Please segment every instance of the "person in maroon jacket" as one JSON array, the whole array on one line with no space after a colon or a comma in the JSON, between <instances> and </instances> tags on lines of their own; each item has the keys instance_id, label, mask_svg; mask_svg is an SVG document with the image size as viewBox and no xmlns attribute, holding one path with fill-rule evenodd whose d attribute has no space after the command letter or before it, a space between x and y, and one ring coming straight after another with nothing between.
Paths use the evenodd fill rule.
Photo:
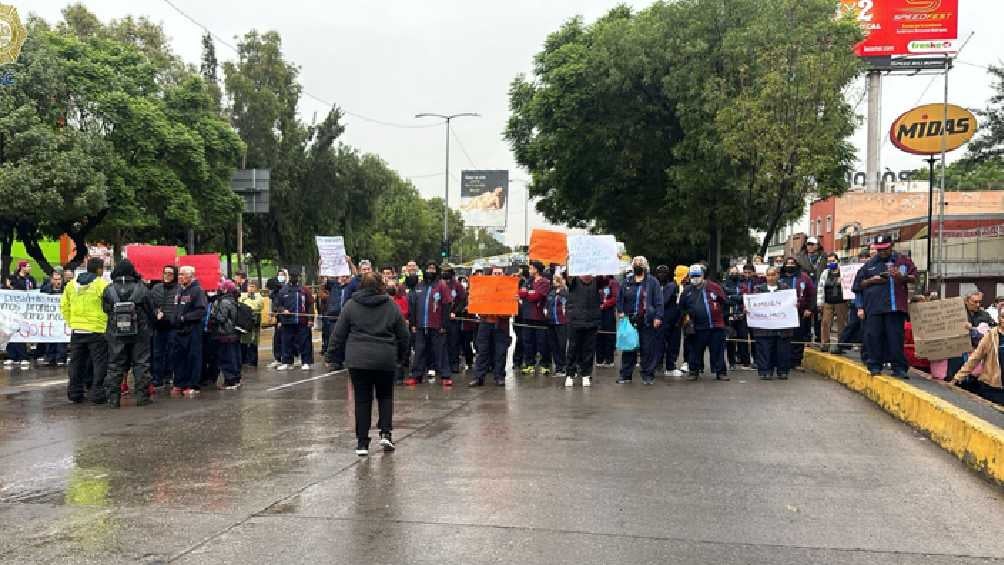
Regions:
<instances>
[{"instance_id":1,"label":"person in maroon jacket","mask_svg":"<svg viewBox=\"0 0 1004 565\"><path fill-rule=\"evenodd\" d=\"M795 331L791 348L791 368L797 368L801 365L804 355L805 343L810 339L812 328L812 320L816 308L817 296L815 283L810 275L805 273L795 257L790 256L785 259L780 279L789 289L795 289L797 294L797 308L800 318L801 325Z\"/></svg>"},{"instance_id":2,"label":"person in maroon jacket","mask_svg":"<svg viewBox=\"0 0 1004 565\"><path fill-rule=\"evenodd\" d=\"M609 368L614 366L614 361L616 341L615 337L617 320L616 313L616 307L620 291L620 284L614 275L606 277L600 277L599 286L599 291L601 295L600 316L601 316L599 332L596 339L596 366Z\"/></svg>"},{"instance_id":3,"label":"person in maroon jacket","mask_svg":"<svg viewBox=\"0 0 1004 565\"><path fill-rule=\"evenodd\" d=\"M463 314L466 310L467 304L467 291L457 278L454 268L446 268L443 273L443 280L450 293L452 303L449 316L446 321L447 339L448 365L452 374L460 374L460 359L462 351L462 322Z\"/></svg>"},{"instance_id":4,"label":"person in maroon jacket","mask_svg":"<svg viewBox=\"0 0 1004 565\"><path fill-rule=\"evenodd\" d=\"M532 261L529 268L529 283L519 291L520 300L530 305L525 311L523 332L524 360L522 371L523 375L529 375L535 372L538 354L540 365L540 374L549 375L551 362L547 326L544 310L551 283L544 275L544 265L538 261Z\"/></svg>"},{"instance_id":5,"label":"person in maroon jacket","mask_svg":"<svg viewBox=\"0 0 1004 565\"><path fill-rule=\"evenodd\" d=\"M723 289L715 282L706 279L706 268L700 264L693 264L689 270L690 284L685 288L679 302L682 311L688 318L689 331L692 335L692 342L688 360L689 380L696 380L703 370L703 361L705 348L709 351L711 370L716 376L717 380L729 380L727 373L725 359L725 315L727 311L727 298Z\"/></svg>"},{"instance_id":6,"label":"person in maroon jacket","mask_svg":"<svg viewBox=\"0 0 1004 565\"><path fill-rule=\"evenodd\" d=\"M426 266L423 281L418 283L409 297L409 313L411 329L415 336L414 356L411 377L405 380L404 385L415 385L421 382L430 367L434 368L438 374L443 385L448 387L453 385L447 357L446 326L452 305L452 295L450 289L439 277L439 269L437 263L429 261Z\"/></svg>"}]
</instances>

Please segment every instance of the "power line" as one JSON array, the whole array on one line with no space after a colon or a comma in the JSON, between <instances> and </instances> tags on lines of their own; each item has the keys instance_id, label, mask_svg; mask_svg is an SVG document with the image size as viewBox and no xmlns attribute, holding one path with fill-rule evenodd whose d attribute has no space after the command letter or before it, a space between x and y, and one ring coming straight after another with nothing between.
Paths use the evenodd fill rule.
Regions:
<instances>
[{"instance_id":1,"label":"power line","mask_svg":"<svg viewBox=\"0 0 1004 565\"><path fill-rule=\"evenodd\" d=\"M466 158L473 168L478 169L478 167L470 156L463 143L450 124L450 132L457 143L461 149Z\"/></svg>"},{"instance_id":2,"label":"power line","mask_svg":"<svg viewBox=\"0 0 1004 565\"><path fill-rule=\"evenodd\" d=\"M408 124L385 121L347 110L343 108L338 108L343 114L354 117L367 122L388 127L403 129L423 129L440 126L443 122L439 122L428 124ZM218 42L227 47L239 55L240 53L239 48L226 40L190 15L181 9L170 0L162 0L173 10L196 26L203 30ZM327 106L334 107L337 105L332 102L328 101L304 89L301 91L305 96Z\"/></svg>"}]
</instances>

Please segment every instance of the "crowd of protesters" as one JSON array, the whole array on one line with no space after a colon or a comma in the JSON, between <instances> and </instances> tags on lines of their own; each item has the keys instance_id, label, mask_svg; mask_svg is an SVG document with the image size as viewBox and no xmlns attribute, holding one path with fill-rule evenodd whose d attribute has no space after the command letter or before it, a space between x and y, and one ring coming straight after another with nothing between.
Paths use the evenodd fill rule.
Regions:
<instances>
[{"instance_id":1,"label":"crowd of protesters","mask_svg":"<svg viewBox=\"0 0 1004 565\"><path fill-rule=\"evenodd\" d=\"M644 385L653 385L657 378L698 380L706 373L718 380L729 380L730 371L755 370L761 380L785 379L802 364L806 345L839 355L854 347L873 376L888 368L895 377L906 378L911 365L990 397L1001 394L1000 314L1004 300L998 297L989 311L981 309L982 293L974 292L965 298L974 353L946 360L918 360L913 353L908 303L930 298L914 292L918 271L908 256L893 250L892 242L881 236L856 258L862 264L853 282L854 300L846 300L839 255L823 251L815 238L809 238L801 251L771 266L742 262L729 270L722 281L713 280L707 263L652 267L645 257L634 257L627 273L616 276L568 276L560 266L533 262L510 269L494 266L472 274L520 277L516 316L478 316L467 313L469 280L447 264L409 262L399 270L387 265L375 272L371 261L348 261L350 275L324 278L313 289L301 280L302 273L282 269L261 288L243 273L219 282L216 292L204 292L191 266L165 266L159 281L144 281L126 258L105 278L102 260L89 260L83 273L56 270L39 288L27 262L20 262L5 288L62 295L61 310L71 334L69 343L39 344L33 354L26 343L8 343L5 367L28 369L34 356L42 365L69 366L68 399L120 407L122 395L130 391L126 376L132 373L136 405L149 404L157 392L193 397L209 385L232 391L242 385L242 366L257 366L262 327L273 327L271 369L309 371L315 364L314 329L320 329L320 356L333 372L348 368L354 384L361 455L368 446L369 415L375 395L380 411L381 445L390 450L392 386L417 386L426 382L449 387L466 373L468 386L505 385L508 374L563 377L565 387L592 386L593 367L614 367L618 328L628 323L637 335L637 346L621 349L617 384L630 384L637 371ZM744 296L795 289L798 326L785 329L765 329L747 324Z\"/></svg>"}]
</instances>

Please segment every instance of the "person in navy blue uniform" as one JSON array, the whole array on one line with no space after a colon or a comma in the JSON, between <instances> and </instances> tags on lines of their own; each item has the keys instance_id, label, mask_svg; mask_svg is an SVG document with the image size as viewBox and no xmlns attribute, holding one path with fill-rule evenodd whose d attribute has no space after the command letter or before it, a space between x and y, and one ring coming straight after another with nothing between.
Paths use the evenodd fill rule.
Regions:
<instances>
[{"instance_id":1,"label":"person in navy blue uniform","mask_svg":"<svg viewBox=\"0 0 1004 565\"><path fill-rule=\"evenodd\" d=\"M727 310L727 298L721 286L715 282L706 279L706 272L703 265L695 264L690 267L689 272L690 283L685 289L680 299L680 307L689 320L687 324L691 325L692 337L688 360L689 380L696 380L702 373L705 350L709 351L711 371L716 375L716 380L729 380L725 364L725 317Z\"/></svg>"},{"instance_id":2,"label":"person in navy blue uniform","mask_svg":"<svg viewBox=\"0 0 1004 565\"><path fill-rule=\"evenodd\" d=\"M451 374L460 374L460 361L463 343L462 327L463 323L461 319L467 307L467 292L457 277L454 268L450 267L443 270L443 281L449 291L452 301L450 314L446 321L448 362Z\"/></svg>"},{"instance_id":3,"label":"person in navy blue uniform","mask_svg":"<svg viewBox=\"0 0 1004 565\"><path fill-rule=\"evenodd\" d=\"M545 314L547 318L549 347L554 365L554 376L564 378L567 364L568 333L566 307L568 296L568 288L562 275L555 274L552 279L552 286L546 299Z\"/></svg>"},{"instance_id":4,"label":"person in navy blue uniform","mask_svg":"<svg viewBox=\"0 0 1004 565\"><path fill-rule=\"evenodd\" d=\"M800 327L796 329L792 340L799 343L793 343L791 348L792 354L792 367L796 368L800 366L804 357L805 344L811 337L813 318L816 306L817 294L814 279L803 270L795 257L789 257L785 259L780 279L789 289L795 289L797 296L797 308L800 318Z\"/></svg>"},{"instance_id":5,"label":"person in navy blue uniform","mask_svg":"<svg viewBox=\"0 0 1004 565\"><path fill-rule=\"evenodd\" d=\"M358 277L350 276L341 276L328 278L325 287L329 295L323 324L328 328L329 343L324 353L326 362L336 371L344 369L344 351L331 347L331 333L344 306L358 288L359 281Z\"/></svg>"},{"instance_id":6,"label":"person in navy blue uniform","mask_svg":"<svg viewBox=\"0 0 1004 565\"><path fill-rule=\"evenodd\" d=\"M623 384L631 382L639 351L641 356L641 373L644 385L654 384L654 373L657 365L660 348L657 340L663 339L659 331L663 324L664 309L662 288L657 279L649 273L649 263L645 257L639 256L632 260L632 273L626 276L621 286L617 304L618 318L627 318L639 333L639 350L622 352L620 377L616 383Z\"/></svg>"},{"instance_id":7,"label":"person in navy blue uniform","mask_svg":"<svg viewBox=\"0 0 1004 565\"><path fill-rule=\"evenodd\" d=\"M906 379L908 366L904 351L904 325L907 315L909 295L908 284L916 282L917 270L910 258L893 250L891 238L880 235L873 244L878 253L860 268L854 280L853 291L862 294L862 301L865 314L864 325L864 337L869 354L866 362L871 375L881 374L884 363L891 363L894 376Z\"/></svg>"},{"instance_id":8,"label":"person in navy blue uniform","mask_svg":"<svg viewBox=\"0 0 1004 565\"><path fill-rule=\"evenodd\" d=\"M749 328L756 341L756 346L755 350L758 375L761 380L772 380L775 376L782 381L788 379L790 368L791 358L790 347L793 333L793 329L773 329ZM778 268L770 267L766 273L766 282L755 287L753 293L770 293L788 289L787 285L780 281Z\"/></svg>"},{"instance_id":9,"label":"person in navy blue uniform","mask_svg":"<svg viewBox=\"0 0 1004 565\"><path fill-rule=\"evenodd\" d=\"M435 262L429 262L426 266L423 279L415 288L409 299L409 309L410 325L415 336L414 359L411 376L403 384L410 386L420 383L426 375L426 371L431 368L437 372L443 386L452 387L453 383L447 357L446 324L452 305L452 296L448 287L440 278L439 267Z\"/></svg>"},{"instance_id":10,"label":"person in navy blue uniform","mask_svg":"<svg viewBox=\"0 0 1004 565\"><path fill-rule=\"evenodd\" d=\"M656 277L662 289L664 312L663 322L658 331L662 339L659 340L656 367L664 366L664 377L678 377L682 374L675 366L680 353L682 329L680 324L682 316L678 302L679 292L679 287L673 277L673 272L668 265L661 265L656 268Z\"/></svg>"},{"instance_id":11,"label":"person in navy blue uniform","mask_svg":"<svg viewBox=\"0 0 1004 565\"><path fill-rule=\"evenodd\" d=\"M203 362L203 354L202 347L204 324L208 303L206 295L195 276L195 267L183 265L179 271L179 282L181 288L175 299L174 324L177 338L175 350L176 354L175 361L173 393L193 394L198 392ZM162 311L159 316L164 316Z\"/></svg>"}]
</instances>

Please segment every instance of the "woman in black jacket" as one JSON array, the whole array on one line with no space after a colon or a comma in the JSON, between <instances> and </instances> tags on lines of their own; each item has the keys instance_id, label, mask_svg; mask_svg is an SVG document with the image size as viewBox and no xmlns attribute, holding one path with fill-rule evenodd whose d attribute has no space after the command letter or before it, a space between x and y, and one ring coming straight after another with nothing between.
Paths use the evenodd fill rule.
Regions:
<instances>
[{"instance_id":1,"label":"woman in black jacket","mask_svg":"<svg viewBox=\"0 0 1004 565\"><path fill-rule=\"evenodd\" d=\"M345 365L348 369L354 387L357 443L356 455L368 456L369 438L374 390L378 403L380 444L384 451L392 451L396 448L391 440L394 378L397 365L406 362L409 352L409 331L401 312L387 294L381 277L373 273L364 273L360 286L343 308L334 329L332 337L334 346L345 352Z\"/></svg>"}]
</instances>

